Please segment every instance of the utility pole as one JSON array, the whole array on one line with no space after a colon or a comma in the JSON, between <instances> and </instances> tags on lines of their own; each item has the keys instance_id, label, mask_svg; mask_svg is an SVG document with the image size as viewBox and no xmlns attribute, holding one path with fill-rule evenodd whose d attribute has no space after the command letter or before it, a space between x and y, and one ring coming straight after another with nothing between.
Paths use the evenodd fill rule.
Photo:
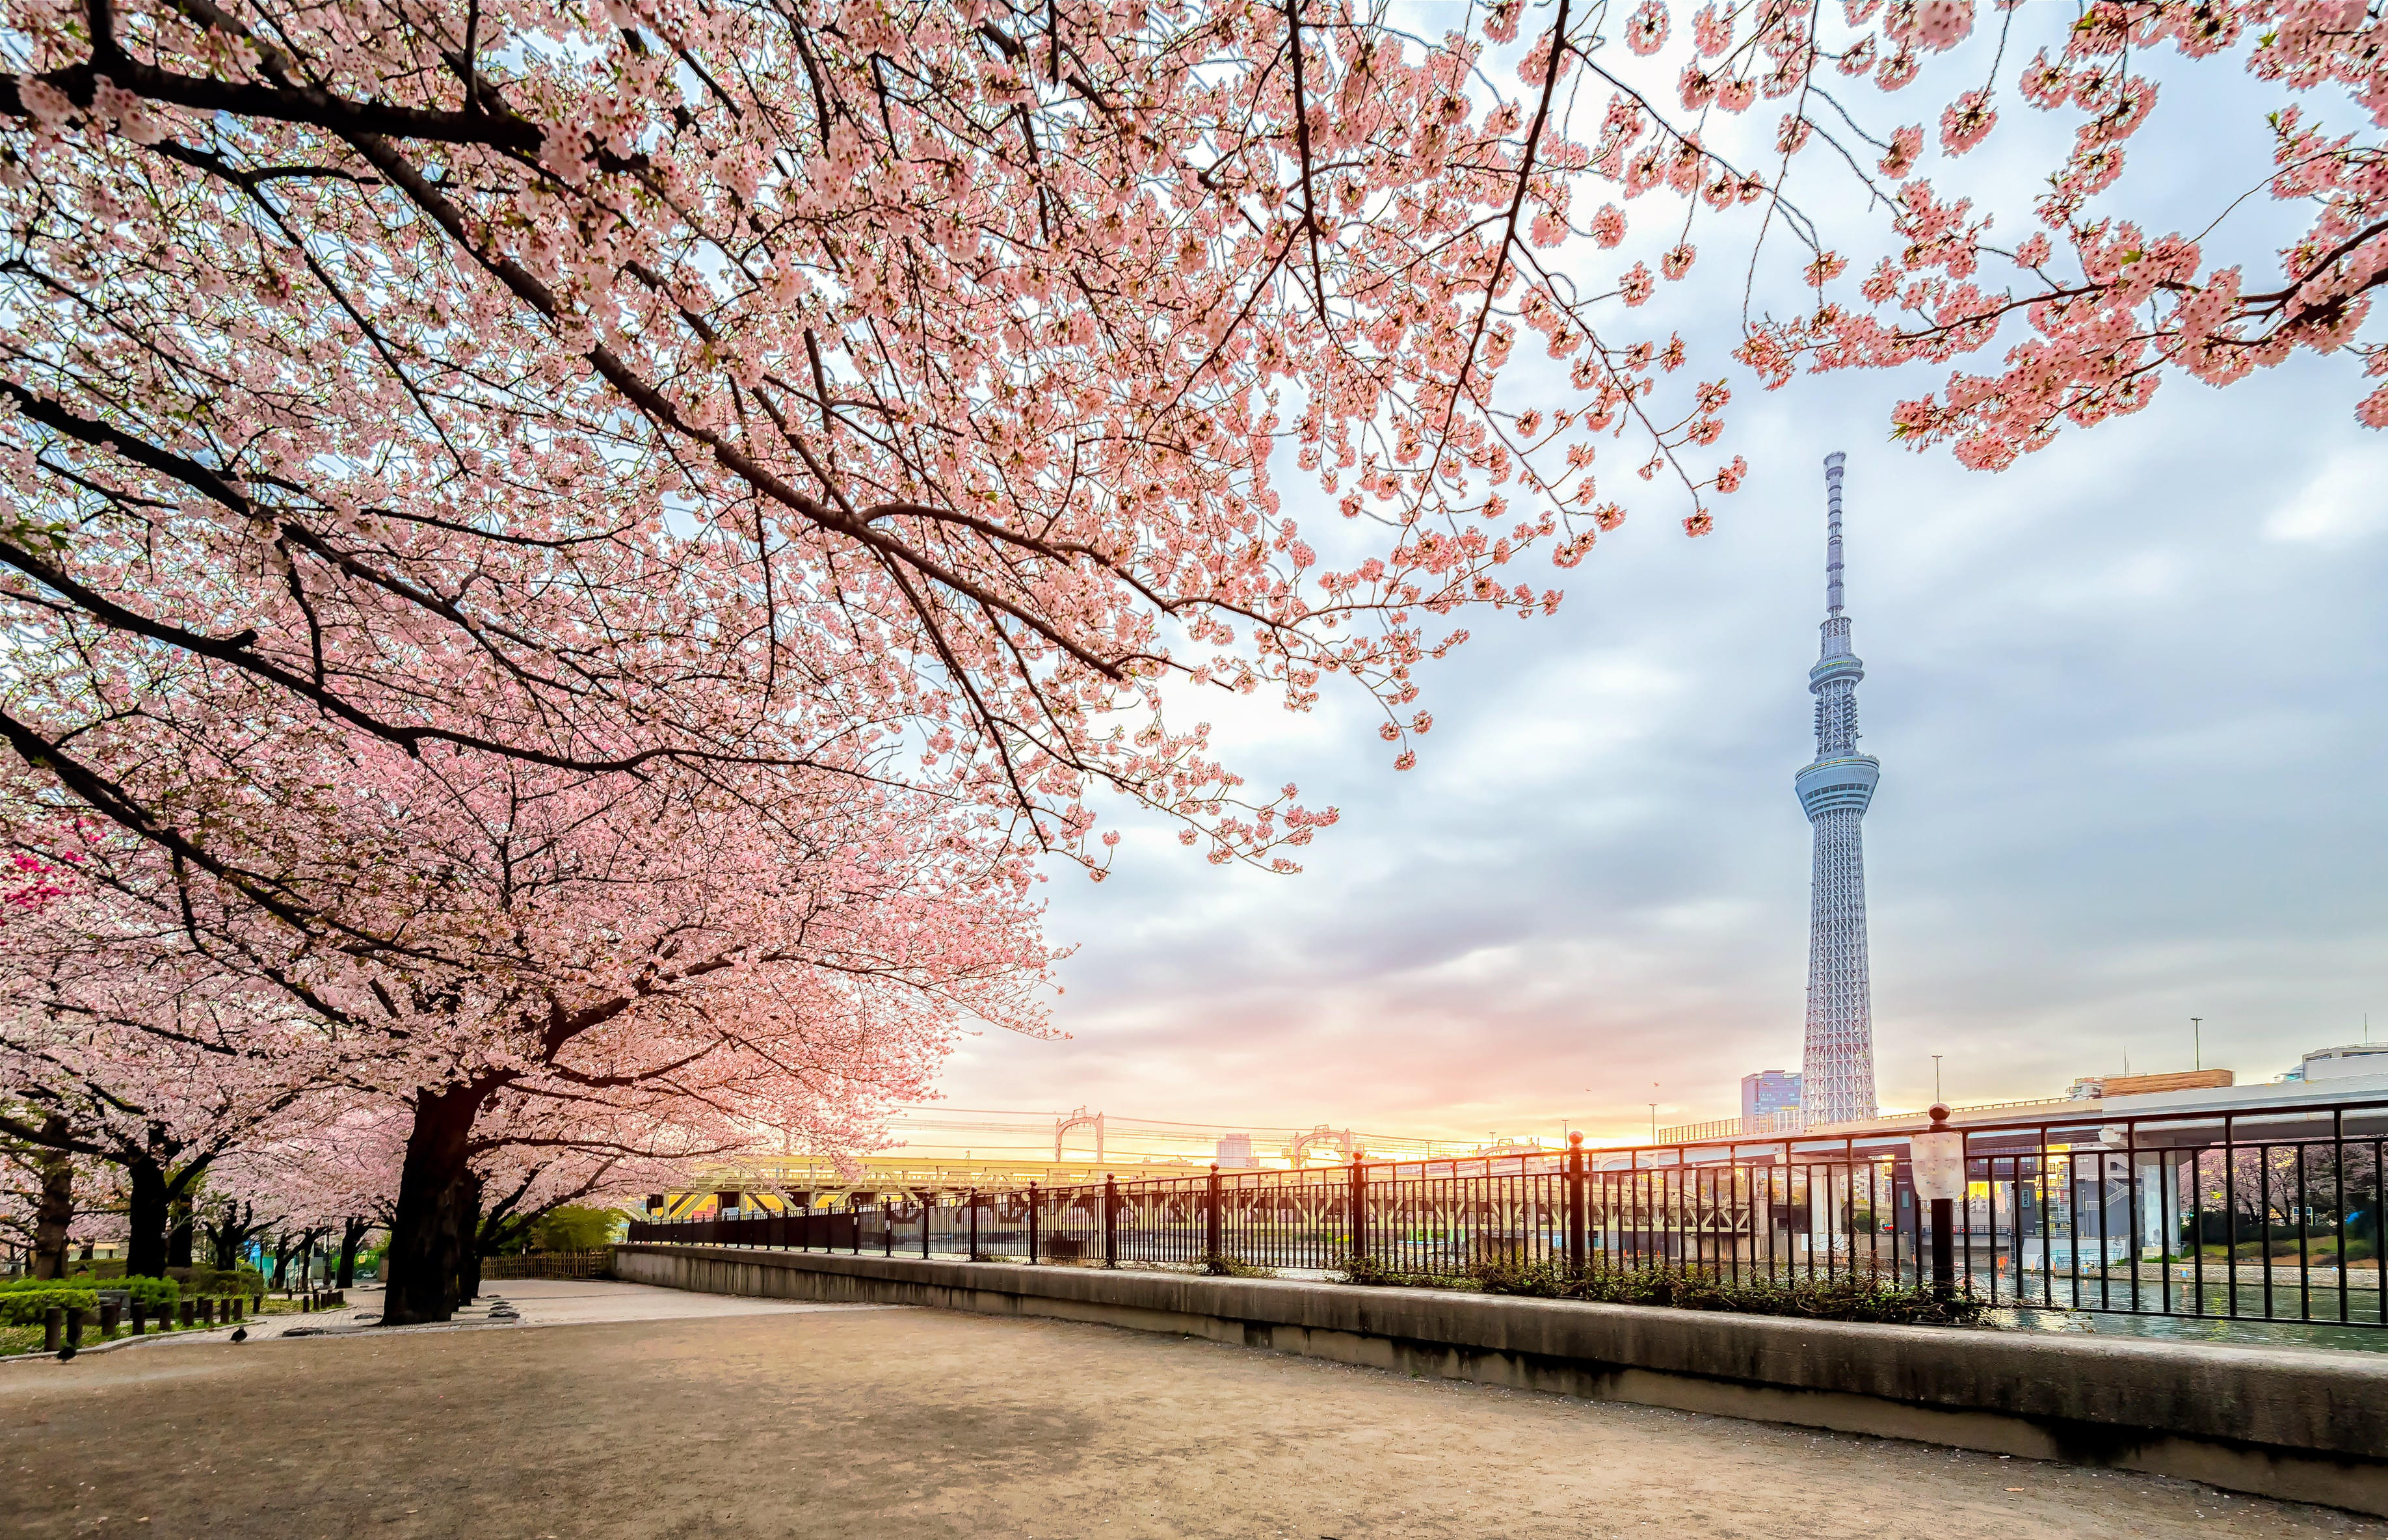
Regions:
<instances>
[{"instance_id":1,"label":"utility pole","mask_svg":"<svg viewBox=\"0 0 2388 1540\"><path fill-rule=\"evenodd\" d=\"M2202 1017L2192 1016L2193 1048L2193 1070L2202 1070Z\"/></svg>"},{"instance_id":2,"label":"utility pole","mask_svg":"<svg viewBox=\"0 0 2388 1540\"><path fill-rule=\"evenodd\" d=\"M1931 1056L1935 1066L1935 1085L1934 1102L1938 1103L1943 1101L1941 1066L1943 1055L1935 1053Z\"/></svg>"}]
</instances>

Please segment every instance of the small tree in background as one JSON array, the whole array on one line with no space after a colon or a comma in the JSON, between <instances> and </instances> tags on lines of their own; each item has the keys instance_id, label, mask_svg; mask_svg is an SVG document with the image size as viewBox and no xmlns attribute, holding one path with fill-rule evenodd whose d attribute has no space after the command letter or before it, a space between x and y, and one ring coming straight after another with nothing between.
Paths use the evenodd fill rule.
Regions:
<instances>
[{"instance_id":1,"label":"small tree in background","mask_svg":"<svg viewBox=\"0 0 2388 1540\"><path fill-rule=\"evenodd\" d=\"M543 1251L576 1252L593 1251L613 1242L627 1217L619 1209L564 1203L540 1215L530 1228L534 1248Z\"/></svg>"}]
</instances>

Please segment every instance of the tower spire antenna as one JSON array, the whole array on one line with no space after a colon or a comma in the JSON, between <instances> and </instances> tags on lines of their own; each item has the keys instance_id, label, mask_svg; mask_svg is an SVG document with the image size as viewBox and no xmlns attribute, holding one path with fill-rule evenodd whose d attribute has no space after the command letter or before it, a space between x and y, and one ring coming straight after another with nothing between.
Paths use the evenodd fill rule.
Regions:
<instances>
[{"instance_id":1,"label":"tower spire antenna","mask_svg":"<svg viewBox=\"0 0 2388 1540\"><path fill-rule=\"evenodd\" d=\"M1835 452L1824 459L1828 515L1827 566L1827 617L1841 616L1844 608L1843 569L1842 506L1843 477L1846 456L1844 452Z\"/></svg>"},{"instance_id":2,"label":"tower spire antenna","mask_svg":"<svg viewBox=\"0 0 2388 1540\"><path fill-rule=\"evenodd\" d=\"M1810 671L1810 689L1815 699L1816 757L1797 775L1795 786L1812 830L1811 940L1801 1094L1802 1113L1809 1126L1869 1118L1877 1111L1872 1045L1869 965L1861 821L1879 779L1879 761L1859 751L1856 687L1865 671L1850 646L1850 621L1845 611L1842 521L1844 454L1836 451L1824 459L1828 522L1825 618L1821 627L1820 659Z\"/></svg>"}]
</instances>

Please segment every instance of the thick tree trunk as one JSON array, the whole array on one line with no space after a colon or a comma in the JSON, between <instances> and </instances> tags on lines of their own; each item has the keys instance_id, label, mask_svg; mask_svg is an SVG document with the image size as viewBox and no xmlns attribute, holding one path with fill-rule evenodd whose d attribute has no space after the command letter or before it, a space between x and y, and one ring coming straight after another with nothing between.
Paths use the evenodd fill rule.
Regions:
<instances>
[{"instance_id":1,"label":"thick tree trunk","mask_svg":"<svg viewBox=\"0 0 2388 1540\"><path fill-rule=\"evenodd\" d=\"M468 1261L476 1251L477 1188L468 1166L472 1126L489 1093L487 1088L466 1085L417 1093L390 1230L383 1322L387 1326L447 1321L464 1299Z\"/></svg>"},{"instance_id":2,"label":"thick tree trunk","mask_svg":"<svg viewBox=\"0 0 2388 1540\"><path fill-rule=\"evenodd\" d=\"M240 1205L226 1202L219 1222L202 1227L208 1239L211 1266L220 1270L229 1270L236 1267L243 1243L252 1232L249 1221L254 1219L254 1203L248 1204L245 1213Z\"/></svg>"},{"instance_id":3,"label":"thick tree trunk","mask_svg":"<svg viewBox=\"0 0 2388 1540\"><path fill-rule=\"evenodd\" d=\"M172 1199L170 1208L171 1228L166 1236L166 1266L187 1268L193 1266L193 1237L194 1218L191 1200L187 1194Z\"/></svg>"},{"instance_id":4,"label":"thick tree trunk","mask_svg":"<svg viewBox=\"0 0 2388 1540\"><path fill-rule=\"evenodd\" d=\"M64 1278L67 1271L68 1234L73 1219L72 1164L70 1155L53 1148L43 1156L40 1166L42 1182L34 1217L33 1276L38 1279ZM44 1138L64 1140L68 1131L63 1118L53 1117L45 1120Z\"/></svg>"},{"instance_id":5,"label":"thick tree trunk","mask_svg":"<svg viewBox=\"0 0 2388 1540\"><path fill-rule=\"evenodd\" d=\"M154 1160L143 1155L125 1164L130 1188L126 1270L129 1276L162 1277L169 1261L167 1234L170 1219L170 1203L164 1173Z\"/></svg>"},{"instance_id":6,"label":"thick tree trunk","mask_svg":"<svg viewBox=\"0 0 2388 1540\"><path fill-rule=\"evenodd\" d=\"M273 1269L269 1287L276 1291L286 1290L288 1261L295 1245L295 1237L285 1235L276 1239Z\"/></svg>"},{"instance_id":7,"label":"thick tree trunk","mask_svg":"<svg viewBox=\"0 0 2388 1540\"><path fill-rule=\"evenodd\" d=\"M471 1239L464 1248L458 1282L459 1304L467 1304L480 1294L482 1255L481 1234L484 1195L482 1179L476 1176L469 1176L469 1224L464 1233Z\"/></svg>"},{"instance_id":8,"label":"thick tree trunk","mask_svg":"<svg viewBox=\"0 0 2388 1540\"><path fill-rule=\"evenodd\" d=\"M354 1286L355 1262L362 1243L372 1228L371 1221L350 1216L344 1221L344 1225L336 1287L344 1291Z\"/></svg>"}]
</instances>

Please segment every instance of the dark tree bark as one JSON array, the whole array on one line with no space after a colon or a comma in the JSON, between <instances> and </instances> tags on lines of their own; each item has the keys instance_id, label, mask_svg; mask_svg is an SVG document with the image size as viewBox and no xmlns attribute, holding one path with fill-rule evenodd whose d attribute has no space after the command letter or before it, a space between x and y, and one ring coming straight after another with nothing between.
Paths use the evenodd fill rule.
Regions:
<instances>
[{"instance_id":1,"label":"dark tree bark","mask_svg":"<svg viewBox=\"0 0 2388 1540\"><path fill-rule=\"evenodd\" d=\"M67 1275L68 1234L73 1219L73 1174L71 1157L60 1149L45 1149L40 1161L41 1185L35 1217L33 1253L33 1276L38 1279L56 1279ZM62 1142L68 1135L64 1118L53 1116L44 1121L44 1136Z\"/></svg>"},{"instance_id":2,"label":"dark tree bark","mask_svg":"<svg viewBox=\"0 0 2388 1540\"><path fill-rule=\"evenodd\" d=\"M207 1237L212 1266L221 1270L229 1270L238 1266L240 1251L247 1241L262 1228L255 1224L255 1204L251 1203L245 1205L226 1200L212 1220L203 1223L202 1231Z\"/></svg>"},{"instance_id":3,"label":"dark tree bark","mask_svg":"<svg viewBox=\"0 0 2388 1540\"><path fill-rule=\"evenodd\" d=\"M470 1137L474 1122L493 1088L468 1083L417 1093L390 1231L383 1324L394 1326L445 1321L470 1294L467 1287L477 1282L478 1184L470 1172Z\"/></svg>"},{"instance_id":4,"label":"dark tree bark","mask_svg":"<svg viewBox=\"0 0 2388 1540\"><path fill-rule=\"evenodd\" d=\"M482 1178L468 1174L470 1227L468 1232L473 1238L473 1243L464 1246L458 1282L458 1304L468 1304L479 1295L484 1248L479 1244L484 1197Z\"/></svg>"},{"instance_id":5,"label":"dark tree bark","mask_svg":"<svg viewBox=\"0 0 2388 1540\"><path fill-rule=\"evenodd\" d=\"M162 1277L169 1263L168 1232L170 1218L170 1201L165 1174L155 1160L144 1155L124 1163L129 1183L127 1270L129 1276Z\"/></svg>"},{"instance_id":6,"label":"dark tree bark","mask_svg":"<svg viewBox=\"0 0 2388 1540\"><path fill-rule=\"evenodd\" d=\"M350 1216L344 1220L336 1287L344 1290L353 1287L356 1258L362 1243L375 1227L371 1218Z\"/></svg>"},{"instance_id":7,"label":"dark tree bark","mask_svg":"<svg viewBox=\"0 0 2388 1540\"><path fill-rule=\"evenodd\" d=\"M194 1236L194 1217L192 1201L186 1191L171 1199L170 1206L171 1227L166 1235L166 1261L168 1266L187 1268L193 1266Z\"/></svg>"}]
</instances>

